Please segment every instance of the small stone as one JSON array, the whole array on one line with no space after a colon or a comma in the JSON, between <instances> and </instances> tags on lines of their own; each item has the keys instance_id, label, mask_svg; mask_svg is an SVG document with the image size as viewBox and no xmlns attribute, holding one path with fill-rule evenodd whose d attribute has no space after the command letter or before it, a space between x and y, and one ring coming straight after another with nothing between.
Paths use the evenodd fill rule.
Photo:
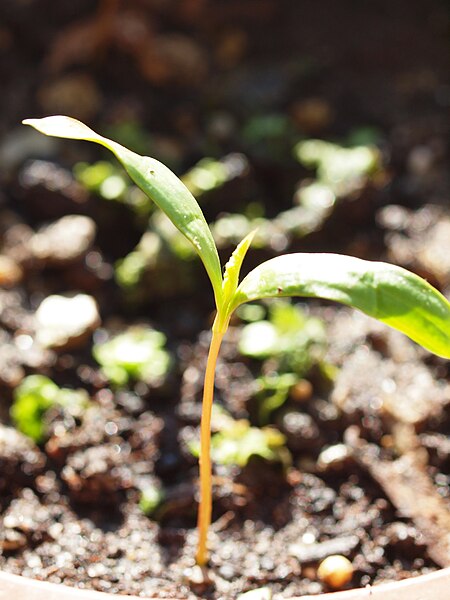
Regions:
<instances>
[{"instance_id":1,"label":"small stone","mask_svg":"<svg viewBox=\"0 0 450 600\"><path fill-rule=\"evenodd\" d=\"M319 566L317 573L319 579L334 589L340 589L348 583L350 582L353 576L353 567L351 562L345 557L341 555L332 555L326 558Z\"/></svg>"},{"instance_id":2,"label":"small stone","mask_svg":"<svg viewBox=\"0 0 450 600\"><path fill-rule=\"evenodd\" d=\"M338 552L341 554L349 554L359 545L359 538L355 535L351 535L349 536L343 536L317 543L302 543L292 544L289 549L289 554L295 557L300 563L314 562L323 559L328 556L333 555Z\"/></svg>"},{"instance_id":3,"label":"small stone","mask_svg":"<svg viewBox=\"0 0 450 600\"><path fill-rule=\"evenodd\" d=\"M272 593L269 587L263 587L262 588L258 588L244 593L237 596L237 600L272 600Z\"/></svg>"},{"instance_id":4,"label":"small stone","mask_svg":"<svg viewBox=\"0 0 450 600\"><path fill-rule=\"evenodd\" d=\"M64 527L62 523L57 522L53 523L52 523L48 529L48 532L49 536L55 540L57 540L62 533L63 533Z\"/></svg>"},{"instance_id":5,"label":"small stone","mask_svg":"<svg viewBox=\"0 0 450 600\"><path fill-rule=\"evenodd\" d=\"M205 589L212 582L205 567L203 567L196 565L190 568L189 568L184 571L184 576L188 584L198 592Z\"/></svg>"},{"instance_id":6,"label":"small stone","mask_svg":"<svg viewBox=\"0 0 450 600\"><path fill-rule=\"evenodd\" d=\"M24 548L27 544L27 540L26 536L22 533L13 529L7 528L5 527L4 531L2 532L0 542L0 546L3 552L12 552Z\"/></svg>"},{"instance_id":7,"label":"small stone","mask_svg":"<svg viewBox=\"0 0 450 600\"><path fill-rule=\"evenodd\" d=\"M36 339L44 347L59 349L66 349L80 347L86 342L89 336L100 324L100 318L96 302L90 295L78 294L73 296L66 296L52 295L43 300L36 312Z\"/></svg>"},{"instance_id":8,"label":"small stone","mask_svg":"<svg viewBox=\"0 0 450 600\"><path fill-rule=\"evenodd\" d=\"M236 576L236 572L232 565L227 564L223 564L219 569L219 575L223 578L229 581L233 580Z\"/></svg>"},{"instance_id":9,"label":"small stone","mask_svg":"<svg viewBox=\"0 0 450 600\"><path fill-rule=\"evenodd\" d=\"M336 444L327 448L320 453L317 462L318 469L322 471L337 470L342 468L349 459L351 455L349 448L344 444Z\"/></svg>"},{"instance_id":10,"label":"small stone","mask_svg":"<svg viewBox=\"0 0 450 600\"><path fill-rule=\"evenodd\" d=\"M294 401L300 403L304 403L310 400L313 392L313 386L307 379L302 379L292 387L290 393L291 396Z\"/></svg>"},{"instance_id":11,"label":"small stone","mask_svg":"<svg viewBox=\"0 0 450 600\"><path fill-rule=\"evenodd\" d=\"M29 243L32 255L37 259L47 264L58 265L63 265L74 261L84 256L88 251L94 240L96 232L96 226L93 220L87 216L79 215L67 215L53 223L44 227L31 238Z\"/></svg>"},{"instance_id":12,"label":"small stone","mask_svg":"<svg viewBox=\"0 0 450 600\"><path fill-rule=\"evenodd\" d=\"M281 430L286 436L289 447L296 451L304 449L309 449L319 442L320 438L320 432L317 425L314 420L309 414L298 411L289 411L282 416L281 425Z\"/></svg>"},{"instance_id":13,"label":"small stone","mask_svg":"<svg viewBox=\"0 0 450 600\"><path fill-rule=\"evenodd\" d=\"M22 268L12 259L4 255L0 255L0 287L12 287L16 285L21 281L23 274Z\"/></svg>"},{"instance_id":14,"label":"small stone","mask_svg":"<svg viewBox=\"0 0 450 600\"><path fill-rule=\"evenodd\" d=\"M105 575L107 571L107 567L104 564L100 563L95 563L97 564L90 565L87 570L87 575L91 578L101 577Z\"/></svg>"}]
</instances>

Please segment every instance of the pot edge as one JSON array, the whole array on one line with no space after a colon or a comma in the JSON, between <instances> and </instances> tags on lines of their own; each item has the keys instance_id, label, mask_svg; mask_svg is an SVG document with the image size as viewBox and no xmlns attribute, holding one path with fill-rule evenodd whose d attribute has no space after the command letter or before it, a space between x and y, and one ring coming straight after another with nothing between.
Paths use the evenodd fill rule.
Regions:
<instances>
[{"instance_id":1,"label":"pot edge","mask_svg":"<svg viewBox=\"0 0 450 600\"><path fill-rule=\"evenodd\" d=\"M450 567L427 574L396 582L392 582L364 588L322 594L317 596L306 596L291 598L291 600L340 600L446 600L450 586ZM85 590L48 582L36 580L8 573L0 572L0 600L8 600L12 598L16 600L119 600L143 600L142 597L130 596L121 596L89 590Z\"/></svg>"}]
</instances>

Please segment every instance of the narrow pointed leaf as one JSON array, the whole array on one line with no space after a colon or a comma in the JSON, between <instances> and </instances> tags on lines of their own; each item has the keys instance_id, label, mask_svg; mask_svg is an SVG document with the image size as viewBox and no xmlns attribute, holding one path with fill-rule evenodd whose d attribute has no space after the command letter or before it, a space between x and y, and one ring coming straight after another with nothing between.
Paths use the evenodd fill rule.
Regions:
<instances>
[{"instance_id":1,"label":"narrow pointed leaf","mask_svg":"<svg viewBox=\"0 0 450 600\"><path fill-rule=\"evenodd\" d=\"M112 151L123 165L132 179L161 209L194 246L204 264L212 284L217 300L221 298L222 275L217 250L209 228L198 203L186 187L172 171L155 159L138 155L117 143L101 136L79 121L70 117L58 116L53 116L40 119L28 119L23 121L25 125L30 125L42 133L51 136L91 141L102 145Z\"/></svg>"},{"instance_id":2,"label":"narrow pointed leaf","mask_svg":"<svg viewBox=\"0 0 450 600\"><path fill-rule=\"evenodd\" d=\"M305 254L282 255L261 264L248 274L238 287L230 311L243 303L267 297L288 296L316 297L335 301L356 308L369 315L404 333L430 351L443 357L450 358L450 304L445 297L423 279L400 267L380 262L371 262L343 255L329 254Z\"/></svg>"},{"instance_id":3,"label":"narrow pointed leaf","mask_svg":"<svg viewBox=\"0 0 450 600\"><path fill-rule=\"evenodd\" d=\"M253 230L238 244L225 266L222 289L223 291L223 300L227 303L231 300L237 288L238 284L240 271L243 261L255 235L256 230Z\"/></svg>"}]
</instances>

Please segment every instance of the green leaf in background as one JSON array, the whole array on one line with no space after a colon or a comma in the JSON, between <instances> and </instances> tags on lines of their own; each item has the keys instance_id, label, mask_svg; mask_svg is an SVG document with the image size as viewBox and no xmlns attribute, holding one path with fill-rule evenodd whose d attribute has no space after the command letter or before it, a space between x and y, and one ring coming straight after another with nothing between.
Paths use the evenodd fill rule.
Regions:
<instances>
[{"instance_id":1,"label":"green leaf in background","mask_svg":"<svg viewBox=\"0 0 450 600\"><path fill-rule=\"evenodd\" d=\"M164 501L165 495L164 491L160 487L154 486L144 488L141 492L139 503L139 507L142 511L142 512L148 516L152 516L156 510L162 503Z\"/></svg>"},{"instance_id":2,"label":"green leaf in background","mask_svg":"<svg viewBox=\"0 0 450 600\"><path fill-rule=\"evenodd\" d=\"M450 304L443 295L420 277L400 267L380 262L373 262L343 255L298 253L277 257L261 264L248 274L238 287L235 297L229 308L230 312L242 303L269 297L298 296L322 298L339 302L358 309L371 316L404 333L430 351L443 357L450 358Z\"/></svg>"},{"instance_id":3,"label":"green leaf in background","mask_svg":"<svg viewBox=\"0 0 450 600\"><path fill-rule=\"evenodd\" d=\"M294 152L300 162L306 166L317 168L318 179L323 183L331 184L333 187L340 184L345 184L349 181L369 175L379 168L380 160L380 152L375 146L363 145L348 148L319 139L311 139L299 142L295 147Z\"/></svg>"},{"instance_id":4,"label":"green leaf in background","mask_svg":"<svg viewBox=\"0 0 450 600\"><path fill-rule=\"evenodd\" d=\"M68 409L71 413L79 415L89 406L89 398L87 392L81 389L75 390L68 388L61 388L46 376L36 374L26 377L14 391L14 400L10 410L12 419L17 429L38 443L44 439L46 434L45 421L45 414L51 407L58 405Z\"/></svg>"},{"instance_id":5,"label":"green leaf in background","mask_svg":"<svg viewBox=\"0 0 450 600\"><path fill-rule=\"evenodd\" d=\"M273 427L253 427L246 419L235 420L225 413L220 420L214 421L220 424L220 430L211 437L211 457L216 464L227 465L236 465L242 467L246 466L252 456L258 456L270 462L280 462L287 465L290 461L289 452L285 446L286 439L284 435ZM192 442L189 447L194 456L199 456L199 447L197 442Z\"/></svg>"},{"instance_id":6,"label":"green leaf in background","mask_svg":"<svg viewBox=\"0 0 450 600\"><path fill-rule=\"evenodd\" d=\"M203 262L213 287L217 303L221 300L222 276L220 263L216 247L210 230L198 203L186 187L174 173L164 165L155 159L139 155L116 143L96 133L78 120L63 116L52 116L40 119L27 119L22 122L33 127L42 133L51 136L89 141L97 143L112 151L125 168L132 179L160 208L193 245Z\"/></svg>"},{"instance_id":7,"label":"green leaf in background","mask_svg":"<svg viewBox=\"0 0 450 600\"><path fill-rule=\"evenodd\" d=\"M243 327L239 343L239 351L244 355L263 360L270 357L279 357L276 362L277 370L284 372L294 372L303 377L315 363L320 363L324 357L326 346L326 337L325 326L319 318L307 316L300 307L285 300L271 303L268 320L262 320L250 323Z\"/></svg>"},{"instance_id":8,"label":"green leaf in background","mask_svg":"<svg viewBox=\"0 0 450 600\"><path fill-rule=\"evenodd\" d=\"M115 385L120 387L128 384L129 380L142 381L154 386L161 385L169 370L171 363L171 357L165 348L166 338L163 333L146 326L133 326L105 342L93 344L93 356L102 367L103 374Z\"/></svg>"}]
</instances>

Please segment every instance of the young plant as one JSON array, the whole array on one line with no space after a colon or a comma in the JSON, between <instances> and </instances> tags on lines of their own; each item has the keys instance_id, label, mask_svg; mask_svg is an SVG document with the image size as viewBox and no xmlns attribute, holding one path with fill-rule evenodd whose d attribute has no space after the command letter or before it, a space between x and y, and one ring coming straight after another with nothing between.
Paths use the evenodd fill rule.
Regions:
<instances>
[{"instance_id":1,"label":"young plant","mask_svg":"<svg viewBox=\"0 0 450 600\"><path fill-rule=\"evenodd\" d=\"M76 390L68 388L61 388L46 376L36 374L27 376L14 391L14 399L10 411L11 417L17 429L31 438L37 443L41 443L47 435L45 417L48 410L55 406L60 406L66 409L74 416L80 416L89 405L89 397L85 390L81 389Z\"/></svg>"},{"instance_id":2,"label":"young plant","mask_svg":"<svg viewBox=\"0 0 450 600\"><path fill-rule=\"evenodd\" d=\"M161 385L170 369L171 359L170 355L164 346L166 341L164 334L149 327L141 325L132 327L106 341L93 344L93 356L102 368L102 372L114 386L120 387L128 384L129 380L142 381L152 386Z\"/></svg>"},{"instance_id":3,"label":"young plant","mask_svg":"<svg viewBox=\"0 0 450 600\"><path fill-rule=\"evenodd\" d=\"M212 428L215 432L211 438L211 456L215 464L226 465L237 465L244 468L252 457L256 456L271 462L279 462L285 465L289 465L291 461L289 450L285 446L286 440L284 435L276 429L270 426L260 428L251 426L249 421L245 419L234 420L225 410L213 406L212 419ZM190 451L197 458L200 454L200 446L196 440L188 445Z\"/></svg>"},{"instance_id":4,"label":"young plant","mask_svg":"<svg viewBox=\"0 0 450 600\"><path fill-rule=\"evenodd\" d=\"M192 244L202 260L212 284L216 307L216 312L205 373L201 427L200 472L200 502L198 518L199 541L196 559L201 566L208 561L207 534L211 519L212 504L211 483L210 434L211 409L213 399L215 366L222 340L234 310L244 303L264 298L292 296L315 297L336 301L355 308L404 333L430 351L443 357L450 358L450 304L445 297L420 277L402 268L380 262L371 262L344 255L295 253L276 257L261 264L252 271L239 283L240 268L253 237L252 232L240 242L225 267L223 275L216 247L210 230L196 200L176 175L155 159L141 156L98 134L77 120L59 115L40 119L27 119L24 123L47 135L95 142L111 150L123 165L132 179L165 213Z\"/></svg>"}]
</instances>

